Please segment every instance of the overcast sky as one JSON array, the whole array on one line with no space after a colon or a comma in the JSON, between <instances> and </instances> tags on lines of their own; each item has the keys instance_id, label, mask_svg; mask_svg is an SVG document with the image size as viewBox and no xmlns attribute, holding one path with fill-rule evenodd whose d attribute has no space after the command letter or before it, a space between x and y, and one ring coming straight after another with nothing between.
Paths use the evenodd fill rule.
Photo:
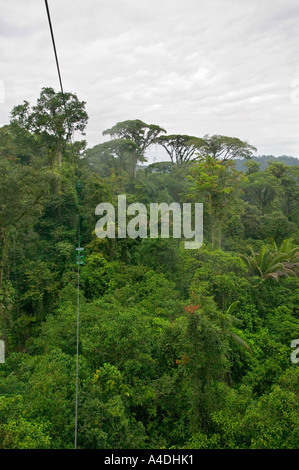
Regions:
<instances>
[{"instance_id":1,"label":"overcast sky","mask_svg":"<svg viewBox=\"0 0 299 470\"><path fill-rule=\"evenodd\" d=\"M162 126L169 133L181 133L199 136L207 134L221 134L240 138L257 147L259 154L288 155L299 156L299 0L64 0L48 0L50 9L65 91L75 92L80 100L86 101L86 109L90 117L86 137L89 147L104 141L102 131L120 121L128 119L139 119ZM26 99L34 105L42 86L50 86L59 92L59 87L44 0L0 0L1 67L0 86L0 125L8 124L11 108Z\"/></svg>"}]
</instances>

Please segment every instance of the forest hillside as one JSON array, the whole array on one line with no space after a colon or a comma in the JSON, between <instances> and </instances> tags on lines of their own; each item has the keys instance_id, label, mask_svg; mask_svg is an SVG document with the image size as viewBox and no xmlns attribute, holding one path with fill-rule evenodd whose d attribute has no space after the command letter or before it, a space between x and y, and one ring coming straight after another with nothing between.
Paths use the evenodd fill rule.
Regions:
<instances>
[{"instance_id":1,"label":"forest hillside","mask_svg":"<svg viewBox=\"0 0 299 470\"><path fill-rule=\"evenodd\" d=\"M84 140L72 141L73 132L83 133L89 119L84 104L74 93L65 93L67 117L61 93L43 87L39 99L33 105L26 101L12 109L10 123L0 129L0 335L5 344L5 362L0 364L0 449L73 448L75 412L77 287L79 267L80 307L78 430L78 447L89 449L188 449L207 448L214 449L299 448L299 346L298 276L299 256L299 166L289 159L252 158L256 148L236 137L217 135L170 135L158 124L148 124L138 119L119 122L109 129L99 129L107 140L89 149ZM185 237L152 238L148 236L99 238L94 231L100 216L95 215L96 207L103 202L118 207L118 195L126 195L127 204L139 203L148 208L153 203L203 204L203 245L196 249L185 249ZM169 158L166 162L146 163L146 150L153 145L164 147ZM84 250L84 264L77 265L75 250L80 243Z\"/></svg>"}]
</instances>

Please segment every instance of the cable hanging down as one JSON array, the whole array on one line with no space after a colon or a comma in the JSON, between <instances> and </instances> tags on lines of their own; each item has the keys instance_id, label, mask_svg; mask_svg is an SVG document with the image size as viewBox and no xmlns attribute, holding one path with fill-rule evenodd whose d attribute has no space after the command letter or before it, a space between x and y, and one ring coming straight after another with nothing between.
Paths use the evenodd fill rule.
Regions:
<instances>
[{"instance_id":1,"label":"cable hanging down","mask_svg":"<svg viewBox=\"0 0 299 470\"><path fill-rule=\"evenodd\" d=\"M64 91L60 69L57 52L54 35L51 18L50 12L48 4L48 0L45 0L45 4L47 13L48 20L50 31L52 42L54 53L58 75L60 87L61 90L63 103L66 115L66 119L68 127L69 133L70 138L72 134L71 132L71 128L69 120L67 108L66 104Z\"/></svg>"},{"instance_id":2,"label":"cable hanging down","mask_svg":"<svg viewBox=\"0 0 299 470\"><path fill-rule=\"evenodd\" d=\"M76 337L76 380L75 403L75 421L74 444L74 448L77 449L77 441L78 419L78 405L79 383L78 379L79 375L78 369L79 361L79 331L80 309L80 265L84 264L84 248L80 247L81 242L81 238L79 234L79 247L76 250L76 262L78 266L78 270L77 295L77 317L76 324L77 328ZM51 18L48 4L48 0L45 0L45 3L52 42L56 64L60 86L62 96L63 106L64 106L69 133L70 138L72 139L72 134L71 129L65 97L62 80L58 58L55 41ZM79 220L79 232L80 234L80 218Z\"/></svg>"}]
</instances>

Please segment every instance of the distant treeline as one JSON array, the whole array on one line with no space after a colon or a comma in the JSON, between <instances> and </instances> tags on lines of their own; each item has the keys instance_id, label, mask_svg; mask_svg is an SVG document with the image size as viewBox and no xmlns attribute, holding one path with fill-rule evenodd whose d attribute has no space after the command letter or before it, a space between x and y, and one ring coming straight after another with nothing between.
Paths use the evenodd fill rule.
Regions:
<instances>
[{"instance_id":1,"label":"distant treeline","mask_svg":"<svg viewBox=\"0 0 299 470\"><path fill-rule=\"evenodd\" d=\"M268 163L273 161L283 163L289 166L299 166L299 158L285 155L277 157L270 155L263 155L261 156L251 156L251 160L256 162L260 164L259 171L264 171L268 167ZM174 163L167 161L157 162L150 164L137 165L137 169L149 169L152 171L167 172L171 171L170 169ZM246 172L248 169L246 165L247 159L239 159L235 158L234 161L235 165L235 169L238 171Z\"/></svg>"},{"instance_id":2,"label":"distant treeline","mask_svg":"<svg viewBox=\"0 0 299 470\"><path fill-rule=\"evenodd\" d=\"M264 171L267 167L269 162L275 161L283 163L287 165L292 166L299 165L299 158L290 156L283 155L283 156L276 157L272 155L263 155L261 156L252 156L252 160L257 162L261 164L260 169L262 171ZM235 167L237 171L247 171L247 168L245 164L246 160L244 159L236 159L235 162Z\"/></svg>"}]
</instances>

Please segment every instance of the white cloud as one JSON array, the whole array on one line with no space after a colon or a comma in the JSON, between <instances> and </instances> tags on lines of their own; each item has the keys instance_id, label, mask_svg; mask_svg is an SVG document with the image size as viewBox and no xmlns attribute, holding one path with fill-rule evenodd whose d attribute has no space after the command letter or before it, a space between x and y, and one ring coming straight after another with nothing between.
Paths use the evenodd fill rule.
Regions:
<instances>
[{"instance_id":1,"label":"white cloud","mask_svg":"<svg viewBox=\"0 0 299 470\"><path fill-rule=\"evenodd\" d=\"M298 120L299 104L291 97L298 96L293 84L299 79L299 65L297 51L299 40L298 20L299 5L297 0L251 0L164 0L145 2L134 0L91 0L84 2L77 0L49 0L57 47L65 89L77 93L79 98L87 102L87 110L90 117L87 133L89 146L103 141L102 131L120 120L136 118L165 127L169 133L182 133L200 135L217 133L234 136L247 140L258 148L258 153L289 154L298 155ZM26 99L34 103L42 86L52 86L58 90L58 82L44 3L37 0L2 2L0 25L2 52L0 57L1 79L5 87L5 102L0 104L0 123L7 123L12 107Z\"/></svg>"}]
</instances>

